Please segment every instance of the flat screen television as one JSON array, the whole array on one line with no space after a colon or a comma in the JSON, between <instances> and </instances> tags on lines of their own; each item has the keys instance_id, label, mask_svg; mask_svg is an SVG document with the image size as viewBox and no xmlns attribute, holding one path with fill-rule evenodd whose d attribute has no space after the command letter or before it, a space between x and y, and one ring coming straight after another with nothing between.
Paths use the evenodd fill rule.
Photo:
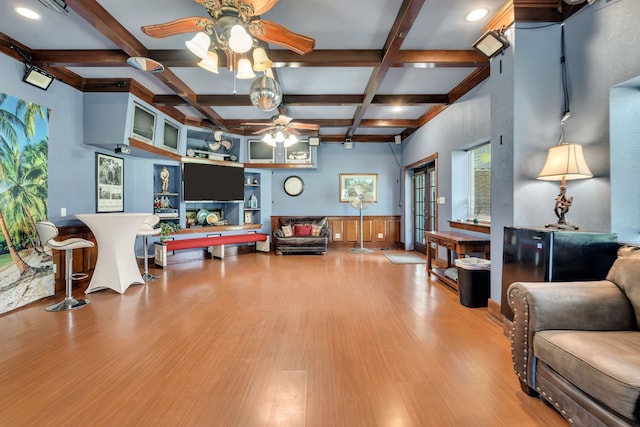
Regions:
<instances>
[{"instance_id":1,"label":"flat screen television","mask_svg":"<svg viewBox=\"0 0 640 427\"><path fill-rule=\"evenodd\" d=\"M240 201L244 201L244 168L240 167L226 166L214 164L189 162L183 163L183 198L185 202L219 202Z\"/></svg>"}]
</instances>

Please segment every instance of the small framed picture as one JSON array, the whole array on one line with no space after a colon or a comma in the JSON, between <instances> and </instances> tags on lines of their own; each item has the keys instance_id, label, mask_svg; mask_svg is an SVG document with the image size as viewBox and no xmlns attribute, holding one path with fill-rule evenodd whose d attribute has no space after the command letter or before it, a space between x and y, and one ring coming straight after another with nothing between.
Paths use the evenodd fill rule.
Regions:
<instances>
[{"instance_id":1,"label":"small framed picture","mask_svg":"<svg viewBox=\"0 0 640 427\"><path fill-rule=\"evenodd\" d=\"M252 224L253 222L253 213L249 211L245 212L244 213L244 223L247 224Z\"/></svg>"},{"instance_id":2,"label":"small framed picture","mask_svg":"<svg viewBox=\"0 0 640 427\"><path fill-rule=\"evenodd\" d=\"M124 212L124 159L100 153L96 153L96 213L113 212Z\"/></svg>"},{"instance_id":3,"label":"small framed picture","mask_svg":"<svg viewBox=\"0 0 640 427\"><path fill-rule=\"evenodd\" d=\"M369 200L372 202L378 202L378 195L377 174L339 174L339 201L342 203L349 203L354 196L364 195Z\"/></svg>"}]
</instances>

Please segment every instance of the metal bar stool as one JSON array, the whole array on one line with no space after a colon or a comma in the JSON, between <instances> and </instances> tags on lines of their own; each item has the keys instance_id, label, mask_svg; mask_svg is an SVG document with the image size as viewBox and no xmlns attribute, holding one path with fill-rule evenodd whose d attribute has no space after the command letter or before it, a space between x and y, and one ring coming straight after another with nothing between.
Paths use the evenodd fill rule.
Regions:
<instances>
[{"instance_id":1,"label":"metal bar stool","mask_svg":"<svg viewBox=\"0 0 640 427\"><path fill-rule=\"evenodd\" d=\"M72 273L73 263L73 249L88 248L95 246L93 242L80 238L71 238L60 241L54 240L58 235L58 229L53 223L45 221L35 223L36 227L41 243L55 250L65 250L65 268L66 296L64 300L58 303L46 307L45 311L54 312L72 310L83 307L91 302L87 299L74 299L72 293L72 281L88 277L88 275L83 273Z\"/></svg>"},{"instance_id":2,"label":"metal bar stool","mask_svg":"<svg viewBox=\"0 0 640 427\"><path fill-rule=\"evenodd\" d=\"M145 282L158 278L159 276L150 274L148 268L148 246L147 237L151 235L156 235L161 232L161 228L153 228L160 220L159 215L151 215L145 219L143 223L138 230L137 235L141 235L143 237L144 255L144 273L142 277Z\"/></svg>"}]
</instances>

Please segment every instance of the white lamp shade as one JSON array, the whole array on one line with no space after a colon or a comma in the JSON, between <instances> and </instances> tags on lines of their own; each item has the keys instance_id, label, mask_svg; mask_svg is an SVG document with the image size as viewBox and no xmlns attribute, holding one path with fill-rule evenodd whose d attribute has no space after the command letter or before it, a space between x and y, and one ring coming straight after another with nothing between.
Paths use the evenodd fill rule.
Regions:
<instances>
[{"instance_id":1,"label":"white lamp shade","mask_svg":"<svg viewBox=\"0 0 640 427\"><path fill-rule=\"evenodd\" d=\"M219 73L218 68L218 56L216 52L212 51L208 51L206 57L200 61L197 65L206 70L213 73L217 74Z\"/></svg>"},{"instance_id":2,"label":"white lamp shade","mask_svg":"<svg viewBox=\"0 0 640 427\"><path fill-rule=\"evenodd\" d=\"M234 52L239 53L244 53L250 50L253 45L253 39L245 30L241 25L237 24L231 28L229 42L229 46Z\"/></svg>"},{"instance_id":3,"label":"white lamp shade","mask_svg":"<svg viewBox=\"0 0 640 427\"><path fill-rule=\"evenodd\" d=\"M198 32L192 39L185 42L188 49L197 56L203 59L207 57L207 53L211 44L211 41L209 35L203 32Z\"/></svg>"},{"instance_id":4,"label":"white lamp shade","mask_svg":"<svg viewBox=\"0 0 640 427\"><path fill-rule=\"evenodd\" d=\"M266 134L265 134L263 138L261 139L268 145L274 147L276 146L276 141L273 134L270 132Z\"/></svg>"},{"instance_id":5,"label":"white lamp shade","mask_svg":"<svg viewBox=\"0 0 640 427\"><path fill-rule=\"evenodd\" d=\"M257 72L265 71L271 68L272 62L268 57L264 49L260 47L258 47L253 50L253 67L254 71L259 71Z\"/></svg>"},{"instance_id":6,"label":"white lamp shade","mask_svg":"<svg viewBox=\"0 0 640 427\"><path fill-rule=\"evenodd\" d=\"M245 58L241 58L238 62L238 69L236 77L239 79L250 79L255 78L255 74L252 69L251 63L250 63L249 59Z\"/></svg>"},{"instance_id":7,"label":"white lamp shade","mask_svg":"<svg viewBox=\"0 0 640 427\"><path fill-rule=\"evenodd\" d=\"M570 180L590 178L593 176L584 158L582 147L580 144L564 143L550 148L548 151L546 160L541 172L537 178L541 180L558 181L562 181L563 179Z\"/></svg>"},{"instance_id":8,"label":"white lamp shade","mask_svg":"<svg viewBox=\"0 0 640 427\"><path fill-rule=\"evenodd\" d=\"M285 138L284 133L280 130L279 129L276 133L275 138L276 142L284 142Z\"/></svg>"},{"instance_id":9,"label":"white lamp shade","mask_svg":"<svg viewBox=\"0 0 640 427\"><path fill-rule=\"evenodd\" d=\"M289 147L297 143L298 142L298 138L294 135L289 135L285 136L284 147Z\"/></svg>"}]
</instances>

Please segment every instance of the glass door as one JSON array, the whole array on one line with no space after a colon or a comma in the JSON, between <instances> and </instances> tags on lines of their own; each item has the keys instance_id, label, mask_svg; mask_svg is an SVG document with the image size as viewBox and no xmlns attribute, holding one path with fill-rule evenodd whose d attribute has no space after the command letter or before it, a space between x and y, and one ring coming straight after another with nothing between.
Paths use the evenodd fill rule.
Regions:
<instances>
[{"instance_id":1,"label":"glass door","mask_svg":"<svg viewBox=\"0 0 640 427\"><path fill-rule=\"evenodd\" d=\"M425 237L425 231L433 231L437 222L436 205L436 175L435 162L430 163L414 170L413 181L413 208L414 216L413 220L414 228L413 233L414 249L421 253L426 254Z\"/></svg>"}]
</instances>

